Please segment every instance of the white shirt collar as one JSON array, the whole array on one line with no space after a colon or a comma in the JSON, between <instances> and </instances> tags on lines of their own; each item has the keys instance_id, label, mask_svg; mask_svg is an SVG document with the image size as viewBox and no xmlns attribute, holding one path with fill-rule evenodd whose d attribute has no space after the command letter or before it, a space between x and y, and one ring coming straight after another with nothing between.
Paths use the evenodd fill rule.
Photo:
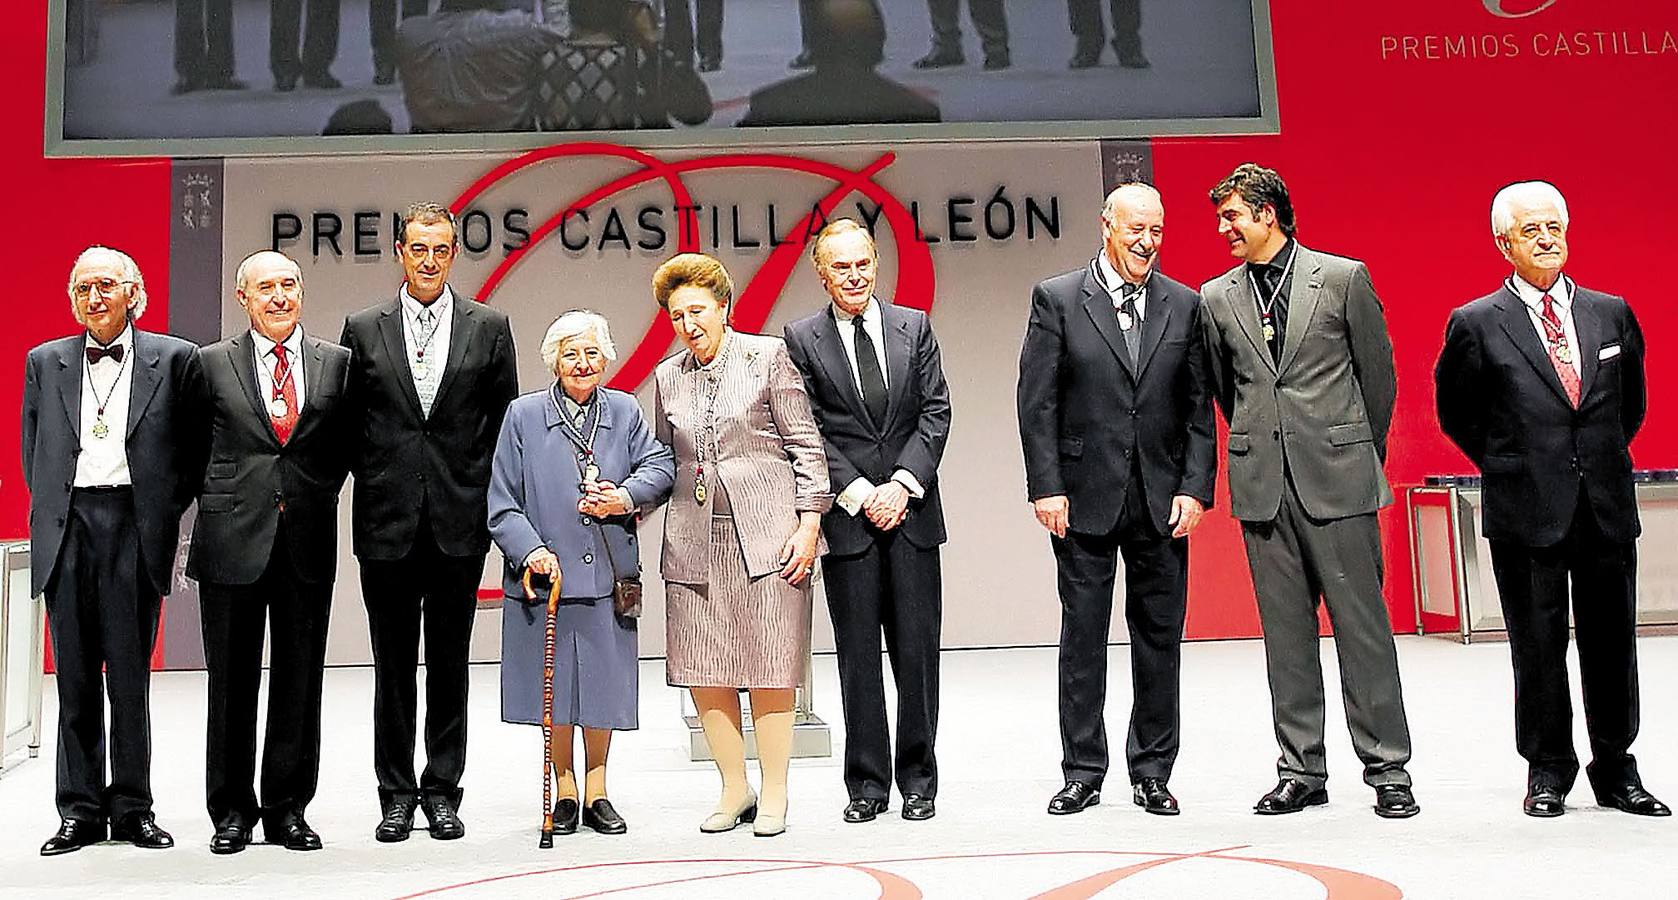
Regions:
<instances>
[{"instance_id":1,"label":"white shirt collar","mask_svg":"<svg viewBox=\"0 0 1678 900\"><path fill-rule=\"evenodd\" d=\"M1511 274L1510 281L1519 299L1530 309L1541 313L1542 298L1547 294L1551 297L1560 315L1566 315L1570 309L1571 295L1571 283L1565 274L1559 277L1548 291L1542 290L1528 282L1518 274Z\"/></svg>"},{"instance_id":2,"label":"white shirt collar","mask_svg":"<svg viewBox=\"0 0 1678 900\"><path fill-rule=\"evenodd\" d=\"M93 335L91 331L85 332L84 346L88 348L95 348L104 349L108 347L123 346L125 355L132 354L133 350L133 326L131 322L126 324L123 330L110 345L101 344Z\"/></svg>"},{"instance_id":3,"label":"white shirt collar","mask_svg":"<svg viewBox=\"0 0 1678 900\"><path fill-rule=\"evenodd\" d=\"M400 302L409 316L417 318L422 309L429 308L436 310L439 315L446 315L451 311L453 298L451 288L446 283L439 297L430 304L423 304L412 296L407 289L405 281L399 291Z\"/></svg>"},{"instance_id":4,"label":"white shirt collar","mask_svg":"<svg viewBox=\"0 0 1678 900\"><path fill-rule=\"evenodd\" d=\"M854 319L860 317L867 326L878 325L882 315L879 304L875 298L871 296L866 306L860 315L854 315L845 311L836 303L831 303L831 308L837 321L841 324L848 324Z\"/></svg>"},{"instance_id":5,"label":"white shirt collar","mask_svg":"<svg viewBox=\"0 0 1678 900\"><path fill-rule=\"evenodd\" d=\"M282 342L290 356L295 360L301 352L303 328L299 322L293 329L290 335ZM252 328L251 333L257 356L260 359L269 355L276 343Z\"/></svg>"},{"instance_id":6,"label":"white shirt collar","mask_svg":"<svg viewBox=\"0 0 1678 900\"><path fill-rule=\"evenodd\" d=\"M1100 271L1101 279L1111 296L1117 298L1121 289L1121 285L1127 282L1113 265L1104 249L1096 254L1096 264ZM1148 278L1145 278L1141 285L1145 292ZM1152 271L1151 268L1148 275L1151 279Z\"/></svg>"}]
</instances>

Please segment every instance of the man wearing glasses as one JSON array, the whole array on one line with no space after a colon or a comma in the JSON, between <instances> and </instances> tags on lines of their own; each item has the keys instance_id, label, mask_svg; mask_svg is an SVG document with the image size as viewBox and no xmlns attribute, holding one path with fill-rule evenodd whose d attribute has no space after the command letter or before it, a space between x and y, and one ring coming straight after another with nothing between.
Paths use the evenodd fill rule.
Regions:
<instances>
[{"instance_id":1,"label":"man wearing glasses","mask_svg":"<svg viewBox=\"0 0 1678 900\"><path fill-rule=\"evenodd\" d=\"M162 597L169 592L181 515L194 496L202 467L202 448L193 403L201 377L192 343L135 328L148 303L144 280L134 260L120 251L93 245L77 257L68 283L72 312L84 332L37 346L27 356L21 435L22 470L31 492L32 592L45 594L59 700L56 799L62 826L41 848L42 856L68 853L110 838L153 850L174 846L172 837L155 823L150 780L149 671ZM108 741L104 695L110 698Z\"/></svg>"}]
</instances>

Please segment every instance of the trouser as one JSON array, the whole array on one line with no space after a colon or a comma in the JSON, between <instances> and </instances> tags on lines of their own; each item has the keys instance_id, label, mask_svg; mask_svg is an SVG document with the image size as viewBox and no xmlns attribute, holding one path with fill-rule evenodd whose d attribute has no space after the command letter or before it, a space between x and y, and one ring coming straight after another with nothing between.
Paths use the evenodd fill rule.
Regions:
<instances>
[{"instance_id":1,"label":"trouser","mask_svg":"<svg viewBox=\"0 0 1678 900\"><path fill-rule=\"evenodd\" d=\"M56 802L61 818L98 822L151 811L149 686L150 664L162 604L143 571L132 488L74 488L58 563L45 592L59 703ZM110 698L109 758L110 776L107 780L105 694Z\"/></svg>"},{"instance_id":2,"label":"trouser","mask_svg":"<svg viewBox=\"0 0 1678 900\"><path fill-rule=\"evenodd\" d=\"M1105 38L1106 30L1102 19L1101 0L1068 0L1068 8L1071 30L1080 48L1093 48L1099 46ZM1112 24L1112 42L1116 49L1124 50L1140 49L1141 0L1108 0Z\"/></svg>"},{"instance_id":3,"label":"trouser","mask_svg":"<svg viewBox=\"0 0 1678 900\"><path fill-rule=\"evenodd\" d=\"M1268 522L1242 522L1243 536L1259 606L1276 737L1281 750L1278 773L1316 788L1325 784L1327 773L1324 746L1324 692L1319 655L1318 602L1325 604L1333 627L1345 711L1354 749L1364 765L1364 781L1370 785L1409 785L1410 741L1390 620L1383 597L1380 533L1374 513L1329 520L1315 520L1303 509L1289 476L1276 518Z\"/></svg>"},{"instance_id":4,"label":"trouser","mask_svg":"<svg viewBox=\"0 0 1678 900\"><path fill-rule=\"evenodd\" d=\"M388 68L393 69L396 65L395 53L397 24L398 0L369 0L369 25L374 66L376 70ZM401 19L427 15L429 0L400 0Z\"/></svg>"},{"instance_id":5,"label":"trouser","mask_svg":"<svg viewBox=\"0 0 1678 900\"><path fill-rule=\"evenodd\" d=\"M939 548L917 548L898 531L878 533L863 553L847 556L827 556L823 562L827 598L834 631L846 734L843 780L851 799L888 799L894 775L900 794L937 795L935 746L939 700L939 660L942 604ZM897 690L897 749L894 757L888 728L881 660L882 636Z\"/></svg>"},{"instance_id":6,"label":"trouser","mask_svg":"<svg viewBox=\"0 0 1678 900\"><path fill-rule=\"evenodd\" d=\"M335 59L338 47L339 25L339 0L272 0L270 22L270 68L276 79L300 75L318 76L327 72ZM302 40L299 56L300 32Z\"/></svg>"},{"instance_id":7,"label":"trouser","mask_svg":"<svg viewBox=\"0 0 1678 900\"><path fill-rule=\"evenodd\" d=\"M230 79L234 74L232 0L175 0L174 62L176 74L183 78L198 81Z\"/></svg>"},{"instance_id":8,"label":"trouser","mask_svg":"<svg viewBox=\"0 0 1678 900\"><path fill-rule=\"evenodd\" d=\"M724 7L723 0L696 0L696 38L698 55L703 60L720 61L723 56L722 32L724 21Z\"/></svg>"},{"instance_id":9,"label":"trouser","mask_svg":"<svg viewBox=\"0 0 1678 900\"><path fill-rule=\"evenodd\" d=\"M967 0L968 12L986 55L1008 52L1008 28L1003 0ZM935 47L959 52L961 48L961 32L959 22L960 0L928 0Z\"/></svg>"}]
</instances>

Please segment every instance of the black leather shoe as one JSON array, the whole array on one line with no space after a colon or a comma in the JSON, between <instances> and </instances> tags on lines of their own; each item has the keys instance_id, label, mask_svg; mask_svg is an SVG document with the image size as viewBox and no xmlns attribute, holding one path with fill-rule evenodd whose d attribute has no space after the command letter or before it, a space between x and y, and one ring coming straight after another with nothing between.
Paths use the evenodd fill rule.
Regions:
<instances>
[{"instance_id":1,"label":"black leather shoe","mask_svg":"<svg viewBox=\"0 0 1678 900\"><path fill-rule=\"evenodd\" d=\"M299 80L299 76L295 74L287 74L275 76L275 90L278 92L290 92L295 90Z\"/></svg>"},{"instance_id":2,"label":"black leather shoe","mask_svg":"<svg viewBox=\"0 0 1678 900\"><path fill-rule=\"evenodd\" d=\"M203 87L210 90L227 91L243 91L249 88L248 83L240 79L229 76L213 77L205 81Z\"/></svg>"},{"instance_id":3,"label":"black leather shoe","mask_svg":"<svg viewBox=\"0 0 1678 900\"><path fill-rule=\"evenodd\" d=\"M600 798L588 804L581 812L581 823L600 834L617 835L627 833L627 823L617 812L609 800L605 798Z\"/></svg>"},{"instance_id":4,"label":"black leather shoe","mask_svg":"<svg viewBox=\"0 0 1678 900\"><path fill-rule=\"evenodd\" d=\"M305 74L302 80L305 86L312 89L322 89L329 90L341 88L343 84L328 71L323 71Z\"/></svg>"},{"instance_id":5,"label":"black leather shoe","mask_svg":"<svg viewBox=\"0 0 1678 900\"><path fill-rule=\"evenodd\" d=\"M42 845L39 853L43 856L53 856L71 852L103 841L106 837L106 827L103 823L84 820L66 818L61 821L60 829Z\"/></svg>"},{"instance_id":6,"label":"black leather shoe","mask_svg":"<svg viewBox=\"0 0 1678 900\"><path fill-rule=\"evenodd\" d=\"M1068 68L1075 70L1091 68L1098 66L1100 62L1101 52L1101 46L1098 44L1092 47L1080 47L1076 49L1074 54L1068 62Z\"/></svg>"},{"instance_id":7,"label":"black leather shoe","mask_svg":"<svg viewBox=\"0 0 1678 900\"><path fill-rule=\"evenodd\" d=\"M1407 818L1417 815L1420 809L1414 798L1411 788L1403 785L1389 784L1376 787L1376 801L1373 808L1376 814L1381 817L1394 819Z\"/></svg>"},{"instance_id":8,"label":"black leather shoe","mask_svg":"<svg viewBox=\"0 0 1678 900\"><path fill-rule=\"evenodd\" d=\"M1174 816L1180 814L1180 808L1178 802L1168 789L1165 779L1154 777L1146 777L1139 780L1133 787L1133 802L1150 814Z\"/></svg>"},{"instance_id":9,"label":"black leather shoe","mask_svg":"<svg viewBox=\"0 0 1678 900\"><path fill-rule=\"evenodd\" d=\"M247 847L251 840L251 830L235 822L219 826L210 842L210 849L213 854L220 855L229 855L241 852Z\"/></svg>"},{"instance_id":10,"label":"black leather shoe","mask_svg":"<svg viewBox=\"0 0 1678 900\"><path fill-rule=\"evenodd\" d=\"M465 836L465 826L456 813L453 803L446 798L434 796L427 796L421 801L421 806L430 824L428 830L431 837L437 840L455 840Z\"/></svg>"},{"instance_id":11,"label":"black leather shoe","mask_svg":"<svg viewBox=\"0 0 1678 900\"><path fill-rule=\"evenodd\" d=\"M889 805L887 799L857 798L850 801L843 811L843 820L848 823L862 823L872 821L879 815L887 811Z\"/></svg>"},{"instance_id":12,"label":"black leather shoe","mask_svg":"<svg viewBox=\"0 0 1678 900\"><path fill-rule=\"evenodd\" d=\"M304 852L319 850L323 847L320 837L304 819L301 814L294 814L285 817L279 821L264 824L265 843L283 846L287 850Z\"/></svg>"},{"instance_id":13,"label":"black leather shoe","mask_svg":"<svg viewBox=\"0 0 1678 900\"><path fill-rule=\"evenodd\" d=\"M904 796L901 812L901 817L906 820L915 821L922 821L932 818L937 814L934 799L929 796L918 794L909 794Z\"/></svg>"},{"instance_id":14,"label":"black leather shoe","mask_svg":"<svg viewBox=\"0 0 1678 900\"><path fill-rule=\"evenodd\" d=\"M984 59L982 68L986 71L1004 70L1011 67L1011 55L1006 51L988 53Z\"/></svg>"},{"instance_id":15,"label":"black leather shoe","mask_svg":"<svg viewBox=\"0 0 1678 900\"><path fill-rule=\"evenodd\" d=\"M698 59L697 67L698 71L707 73L719 71L721 67L721 59L717 57L709 57L703 56Z\"/></svg>"},{"instance_id":16,"label":"black leather shoe","mask_svg":"<svg viewBox=\"0 0 1678 900\"><path fill-rule=\"evenodd\" d=\"M1655 817L1664 817L1672 815L1670 808L1645 790L1639 781L1634 779L1623 784L1615 786L1607 790L1597 790L1596 797L1598 805L1637 815Z\"/></svg>"},{"instance_id":17,"label":"black leather shoe","mask_svg":"<svg viewBox=\"0 0 1678 900\"><path fill-rule=\"evenodd\" d=\"M1100 803L1100 790L1090 783L1074 780L1067 782L1065 786L1052 797L1048 805L1047 812L1052 815L1066 815L1078 813Z\"/></svg>"},{"instance_id":18,"label":"black leather shoe","mask_svg":"<svg viewBox=\"0 0 1678 900\"><path fill-rule=\"evenodd\" d=\"M1523 803L1523 811L1529 816L1544 818L1558 817L1565 813L1564 792L1558 783L1545 778L1529 779L1529 788Z\"/></svg>"},{"instance_id":19,"label":"black leather shoe","mask_svg":"<svg viewBox=\"0 0 1678 900\"><path fill-rule=\"evenodd\" d=\"M1289 778L1282 778L1274 789L1262 797L1254 807L1255 813L1261 815L1278 815L1298 812L1309 806L1325 805L1329 800L1325 788L1312 789L1303 782Z\"/></svg>"},{"instance_id":20,"label":"black leather shoe","mask_svg":"<svg viewBox=\"0 0 1678 900\"><path fill-rule=\"evenodd\" d=\"M806 50L796 55L788 64L788 68L794 70L807 70L813 68L815 64L814 56L810 51Z\"/></svg>"},{"instance_id":21,"label":"black leather shoe","mask_svg":"<svg viewBox=\"0 0 1678 900\"><path fill-rule=\"evenodd\" d=\"M113 823L110 830L111 840L129 843L137 847L148 849L167 849L174 846L174 841L171 835L156 824L153 813L149 811L130 813Z\"/></svg>"},{"instance_id":22,"label":"black leather shoe","mask_svg":"<svg viewBox=\"0 0 1678 900\"><path fill-rule=\"evenodd\" d=\"M959 49L935 48L929 53L913 62L913 68L923 70L959 66L965 63L964 55Z\"/></svg>"},{"instance_id":23,"label":"black leather shoe","mask_svg":"<svg viewBox=\"0 0 1678 900\"><path fill-rule=\"evenodd\" d=\"M573 834L578 830L580 806L576 798L567 797L559 800L552 809L553 833L557 835L568 835Z\"/></svg>"},{"instance_id":24,"label":"black leather shoe","mask_svg":"<svg viewBox=\"0 0 1678 900\"><path fill-rule=\"evenodd\" d=\"M1146 69L1151 67L1151 63L1142 50L1140 46L1132 47L1116 47L1115 49L1119 64L1122 68L1135 69Z\"/></svg>"},{"instance_id":25,"label":"black leather shoe","mask_svg":"<svg viewBox=\"0 0 1678 900\"><path fill-rule=\"evenodd\" d=\"M396 800L385 808L384 815L375 832L376 841L383 843L393 843L407 840L411 832L417 799Z\"/></svg>"},{"instance_id":26,"label":"black leather shoe","mask_svg":"<svg viewBox=\"0 0 1678 900\"><path fill-rule=\"evenodd\" d=\"M374 85L389 85L394 83L396 75L395 65L387 63L380 65L376 65L373 81Z\"/></svg>"}]
</instances>

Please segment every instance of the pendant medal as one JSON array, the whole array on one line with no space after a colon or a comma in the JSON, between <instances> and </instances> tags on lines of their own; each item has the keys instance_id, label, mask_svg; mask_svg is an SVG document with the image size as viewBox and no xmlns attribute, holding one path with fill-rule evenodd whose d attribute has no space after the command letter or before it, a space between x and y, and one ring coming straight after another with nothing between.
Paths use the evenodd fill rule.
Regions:
<instances>
[{"instance_id":1,"label":"pendant medal","mask_svg":"<svg viewBox=\"0 0 1678 900\"><path fill-rule=\"evenodd\" d=\"M1573 355L1570 346L1565 343L1561 343L1556 346L1556 356L1562 363L1571 364L1573 360Z\"/></svg>"},{"instance_id":2,"label":"pendant medal","mask_svg":"<svg viewBox=\"0 0 1678 900\"><path fill-rule=\"evenodd\" d=\"M428 377L429 367L422 359L416 361L413 367L413 373L416 379L423 381Z\"/></svg>"},{"instance_id":3,"label":"pendant medal","mask_svg":"<svg viewBox=\"0 0 1678 900\"><path fill-rule=\"evenodd\" d=\"M280 397L272 398L268 405L268 409L272 417L277 419L285 417L288 411L288 405L285 399Z\"/></svg>"},{"instance_id":4,"label":"pendant medal","mask_svg":"<svg viewBox=\"0 0 1678 900\"><path fill-rule=\"evenodd\" d=\"M98 419L93 425L91 431L93 437L97 439L104 439L109 433L109 429L106 423L102 419Z\"/></svg>"},{"instance_id":5,"label":"pendant medal","mask_svg":"<svg viewBox=\"0 0 1678 900\"><path fill-rule=\"evenodd\" d=\"M599 480L600 470L596 463L590 462L586 466L583 472L583 477L586 482L594 482Z\"/></svg>"},{"instance_id":6,"label":"pendant medal","mask_svg":"<svg viewBox=\"0 0 1678 900\"><path fill-rule=\"evenodd\" d=\"M703 481L696 481L694 488L694 496L697 503L702 504L706 503L707 491Z\"/></svg>"},{"instance_id":7,"label":"pendant medal","mask_svg":"<svg viewBox=\"0 0 1678 900\"><path fill-rule=\"evenodd\" d=\"M1131 315L1121 310L1118 313L1118 321L1122 330L1127 331L1131 330L1134 323Z\"/></svg>"},{"instance_id":8,"label":"pendant medal","mask_svg":"<svg viewBox=\"0 0 1678 900\"><path fill-rule=\"evenodd\" d=\"M1270 342L1274 340L1275 334L1275 330L1273 324L1265 323L1262 329L1263 337L1266 342Z\"/></svg>"}]
</instances>

